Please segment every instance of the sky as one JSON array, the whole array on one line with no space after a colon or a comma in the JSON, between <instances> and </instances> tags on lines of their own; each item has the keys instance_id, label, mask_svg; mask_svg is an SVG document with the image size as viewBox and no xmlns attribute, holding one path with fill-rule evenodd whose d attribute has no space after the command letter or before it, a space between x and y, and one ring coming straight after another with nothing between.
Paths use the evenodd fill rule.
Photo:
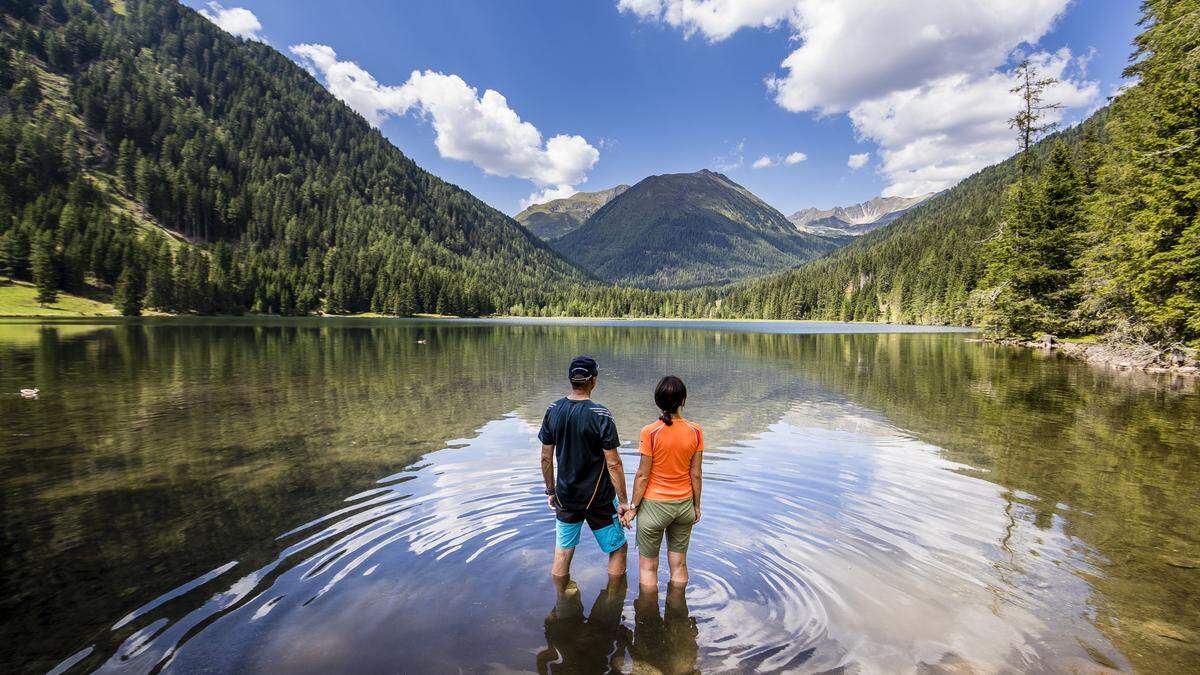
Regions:
<instances>
[{"instance_id":1,"label":"sky","mask_svg":"<svg viewBox=\"0 0 1200 675\"><path fill-rule=\"evenodd\" d=\"M1064 106L1054 114L1062 125L1077 123L1119 91L1137 25L1135 0L521 0L506 2L494 0L228 0L223 3L186 1L230 34L266 42L304 67L421 166L509 214L546 199L636 182L650 175L708 169L723 172L786 214L808 207L850 205L881 194L910 196L947 188L979 169L1012 155L1017 145L1007 122L1016 110L1012 70L1025 57L1060 82L1049 89L1046 99Z\"/></svg>"}]
</instances>

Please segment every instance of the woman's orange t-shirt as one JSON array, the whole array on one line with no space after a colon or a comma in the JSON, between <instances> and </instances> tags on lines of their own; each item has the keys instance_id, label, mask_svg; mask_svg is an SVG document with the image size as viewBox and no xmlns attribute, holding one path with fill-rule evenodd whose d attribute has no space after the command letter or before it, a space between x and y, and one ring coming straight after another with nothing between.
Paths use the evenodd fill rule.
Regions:
<instances>
[{"instance_id":1,"label":"woman's orange t-shirt","mask_svg":"<svg viewBox=\"0 0 1200 675\"><path fill-rule=\"evenodd\" d=\"M690 467L693 456L704 449L703 434L700 426L683 419L674 419L670 426L659 420L642 428L640 435L640 454L653 458L651 471L644 498L662 501L673 501L692 497Z\"/></svg>"}]
</instances>

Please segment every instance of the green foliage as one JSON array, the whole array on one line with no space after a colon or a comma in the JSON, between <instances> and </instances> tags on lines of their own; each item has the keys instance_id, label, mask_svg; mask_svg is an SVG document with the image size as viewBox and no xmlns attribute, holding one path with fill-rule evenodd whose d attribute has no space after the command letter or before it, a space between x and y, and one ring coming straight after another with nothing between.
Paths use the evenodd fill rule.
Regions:
<instances>
[{"instance_id":1,"label":"green foliage","mask_svg":"<svg viewBox=\"0 0 1200 675\"><path fill-rule=\"evenodd\" d=\"M981 283L979 324L990 333L1007 336L1029 336L1038 331L1060 334L1076 331L1072 321L1078 298L1076 291L1077 275L1076 261L1079 255L1082 226L1081 187L1071 151L1060 139L1055 144L1039 179L1029 174L1020 174L1006 192L1005 208L997 231L984 245L985 273Z\"/></svg>"},{"instance_id":2,"label":"green foliage","mask_svg":"<svg viewBox=\"0 0 1200 675\"><path fill-rule=\"evenodd\" d=\"M1124 324L1138 326L1152 339L1163 341L1200 341L1200 4L1195 0L1166 1L1154 0L1143 3L1143 31L1136 39L1135 60L1126 73L1139 81L1113 103L1114 114L1108 129L1111 140L1097 170L1097 189L1089 203L1091 227L1090 248L1085 257L1087 272L1084 306L1106 329Z\"/></svg>"}]
</instances>

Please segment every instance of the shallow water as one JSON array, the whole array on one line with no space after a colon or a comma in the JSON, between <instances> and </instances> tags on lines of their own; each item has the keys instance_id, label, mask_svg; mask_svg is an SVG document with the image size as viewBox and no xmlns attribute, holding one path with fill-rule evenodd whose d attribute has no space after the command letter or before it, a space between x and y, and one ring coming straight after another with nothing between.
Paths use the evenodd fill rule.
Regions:
<instances>
[{"instance_id":1,"label":"shallow water","mask_svg":"<svg viewBox=\"0 0 1200 675\"><path fill-rule=\"evenodd\" d=\"M997 672L1196 671L1200 662L1200 393L1195 383L1101 370L1038 353L966 342L962 333L894 333L890 327L818 324L429 322L385 320L199 320L104 324L0 322L0 477L5 550L0 643L5 671L222 672L694 671ZM647 594L605 576L602 556L586 533L574 564L572 588L560 593L548 579L554 520L540 493L535 432L545 406L561 394L565 361L576 352L592 353L602 365L596 398L614 410L629 474L636 464L636 431L656 415L649 393L659 374L676 373L690 385L688 416L706 429L704 516L691 541L692 582L684 593ZM38 386L36 400L15 392Z\"/></svg>"}]
</instances>

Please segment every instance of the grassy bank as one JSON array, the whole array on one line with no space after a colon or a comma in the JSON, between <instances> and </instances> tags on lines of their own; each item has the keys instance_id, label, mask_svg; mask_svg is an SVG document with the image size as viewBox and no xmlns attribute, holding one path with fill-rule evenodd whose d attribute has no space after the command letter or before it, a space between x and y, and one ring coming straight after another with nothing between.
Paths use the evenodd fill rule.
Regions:
<instances>
[{"instance_id":1,"label":"grassy bank","mask_svg":"<svg viewBox=\"0 0 1200 675\"><path fill-rule=\"evenodd\" d=\"M55 317L94 316L116 316L120 314L115 307L108 303L65 293L60 291L56 302L48 305L40 305L36 300L36 289L31 283L10 280L0 277L0 316L15 317L30 317L34 316Z\"/></svg>"}]
</instances>

